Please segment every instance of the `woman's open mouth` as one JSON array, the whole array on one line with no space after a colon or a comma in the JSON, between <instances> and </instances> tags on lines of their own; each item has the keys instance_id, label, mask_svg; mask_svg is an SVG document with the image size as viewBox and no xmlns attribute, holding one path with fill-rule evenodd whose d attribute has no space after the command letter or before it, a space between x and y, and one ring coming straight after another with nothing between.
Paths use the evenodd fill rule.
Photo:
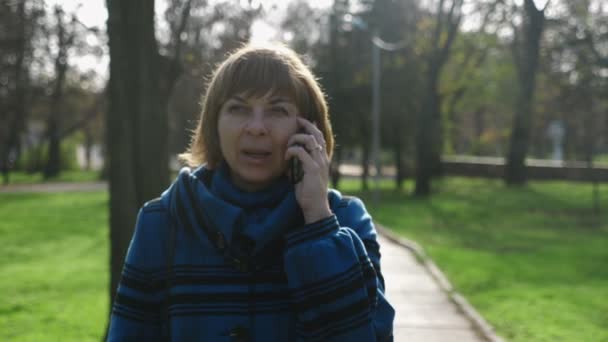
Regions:
<instances>
[{"instance_id":1,"label":"woman's open mouth","mask_svg":"<svg viewBox=\"0 0 608 342\"><path fill-rule=\"evenodd\" d=\"M257 164L264 163L268 161L269 160L272 153L271 152L267 150L255 149L244 149L246 150L242 150L242 156L244 157L245 161Z\"/></svg>"}]
</instances>

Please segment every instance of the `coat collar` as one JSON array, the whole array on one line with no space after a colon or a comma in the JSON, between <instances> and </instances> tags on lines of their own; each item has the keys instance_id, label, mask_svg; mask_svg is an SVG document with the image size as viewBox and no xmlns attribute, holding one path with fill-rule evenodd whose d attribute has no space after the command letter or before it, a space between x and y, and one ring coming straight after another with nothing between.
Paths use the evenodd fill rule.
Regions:
<instances>
[{"instance_id":1,"label":"coat collar","mask_svg":"<svg viewBox=\"0 0 608 342\"><path fill-rule=\"evenodd\" d=\"M288 230L303 224L303 216L295 198L293 189L280 194L281 198L263 198L264 204L272 204L270 211L262 222L246 222L246 209L228 201L217 195L217 189L213 192L214 182L214 171L203 165L192 172L188 167L181 170L177 179L168 192L171 198L169 207L172 215L180 226L192 231L201 241L209 241L217 248L221 249L224 254L239 257L255 257L264 255L275 254L278 244L283 243L281 238ZM247 206L253 205L255 197L245 198Z\"/></svg>"}]
</instances>

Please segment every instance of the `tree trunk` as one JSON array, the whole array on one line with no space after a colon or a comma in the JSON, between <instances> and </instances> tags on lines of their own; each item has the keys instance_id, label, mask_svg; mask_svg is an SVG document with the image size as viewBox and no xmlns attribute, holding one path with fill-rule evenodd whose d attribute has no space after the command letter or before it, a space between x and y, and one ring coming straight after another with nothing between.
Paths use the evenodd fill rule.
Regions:
<instances>
[{"instance_id":1,"label":"tree trunk","mask_svg":"<svg viewBox=\"0 0 608 342\"><path fill-rule=\"evenodd\" d=\"M132 235L138 209L146 201L158 196L167 185L169 180L167 133L167 115L159 98L159 57L154 29L154 1L144 0L121 1L117 0L106 0L109 16L107 20L110 54L109 106L107 116L107 155L110 195L110 240L111 244L110 263L110 301L115 296L126 252Z\"/></svg>"},{"instance_id":2,"label":"tree trunk","mask_svg":"<svg viewBox=\"0 0 608 342\"><path fill-rule=\"evenodd\" d=\"M333 188L338 188L339 184L341 178L340 167L342 160L343 152L342 148L338 147L334 149L334 152L331 164L330 171L331 180Z\"/></svg>"},{"instance_id":3,"label":"tree trunk","mask_svg":"<svg viewBox=\"0 0 608 342\"><path fill-rule=\"evenodd\" d=\"M8 184L10 180L10 172L14 162L18 159L21 148L20 135L25 127L27 113L25 109L26 103L26 94L29 84L29 76L27 58L31 43L26 33L26 22L28 19L25 9L26 5L25 1L21 1L18 6L19 23L18 28L18 42L16 58L14 69L15 93L13 100L12 110L6 111L8 126L8 131L4 131L0 128L0 136L4 137L3 133L7 133L7 140L1 142L0 149L0 167L3 177L4 184Z\"/></svg>"},{"instance_id":4,"label":"tree trunk","mask_svg":"<svg viewBox=\"0 0 608 342\"><path fill-rule=\"evenodd\" d=\"M414 195L421 197L430 195L431 187L431 178L442 175L441 164L441 154L443 142L443 135L441 121L441 99L438 84L441 72L449 57L451 47L457 34L462 15L463 0L452 0L449 4L449 10L446 10L445 1L441 0L437 4L437 15L435 30L433 37L432 50L427 58L426 87L421 110L418 114L416 138L416 181Z\"/></svg>"},{"instance_id":5,"label":"tree trunk","mask_svg":"<svg viewBox=\"0 0 608 342\"><path fill-rule=\"evenodd\" d=\"M366 141L370 140L365 138L362 147L362 155L361 166L362 170L361 179L361 186L364 191L369 190L368 178L369 180L369 172L370 154L370 150L371 150L369 142Z\"/></svg>"},{"instance_id":6,"label":"tree trunk","mask_svg":"<svg viewBox=\"0 0 608 342\"><path fill-rule=\"evenodd\" d=\"M528 151L531 125L531 120L537 69L538 67L540 44L545 21L544 10L538 10L535 6L533 0L525 0L524 7L523 37L524 41L522 46L513 46L518 74L519 86L512 129L505 173L505 182L509 185L522 185L526 183L527 178L525 166L525 159Z\"/></svg>"},{"instance_id":7,"label":"tree trunk","mask_svg":"<svg viewBox=\"0 0 608 342\"><path fill-rule=\"evenodd\" d=\"M3 184L7 185L10 181L10 172L14 164L18 158L20 150L19 133L23 130L20 128L22 124L22 120L21 116L17 115L13 120L11 124L11 132L9 133L8 144L0 147L0 151L2 151L1 170L3 177Z\"/></svg>"},{"instance_id":8,"label":"tree trunk","mask_svg":"<svg viewBox=\"0 0 608 342\"><path fill-rule=\"evenodd\" d=\"M61 112L61 103L63 95L63 91L68 65L68 50L73 43L74 37L74 32L68 34L66 24L63 19L63 13L59 8L55 8L55 14L57 21L57 30L58 52L55 58L55 82L51 99L50 111L47 122L47 138L48 144L46 164L44 170L44 178L47 179L55 177L60 173L60 150L61 138L60 134Z\"/></svg>"},{"instance_id":9,"label":"tree trunk","mask_svg":"<svg viewBox=\"0 0 608 342\"><path fill-rule=\"evenodd\" d=\"M461 151L460 146L461 144L459 143L460 139L458 132L458 128L461 124L460 119L457 115L456 110L456 106L464 96L466 90L466 86L461 86L451 96L447 106L447 114L448 126L446 130L447 140L450 146L455 153L459 153Z\"/></svg>"},{"instance_id":10,"label":"tree trunk","mask_svg":"<svg viewBox=\"0 0 608 342\"><path fill-rule=\"evenodd\" d=\"M9 128L7 144L0 147L0 155L3 160L0 160L1 170L3 177L3 182L5 185L10 183L10 172L13 165L19 157L21 148L20 143L20 134L23 130L25 118L25 94L26 88L22 85L18 85L15 100L14 116L9 124Z\"/></svg>"},{"instance_id":11,"label":"tree trunk","mask_svg":"<svg viewBox=\"0 0 608 342\"><path fill-rule=\"evenodd\" d=\"M403 160L403 140L399 133L401 131L400 126L402 125L396 125L395 129L396 131L394 142L394 146L393 150L396 170L395 181L395 185L397 189L401 190L403 186L403 182L405 178L405 170Z\"/></svg>"},{"instance_id":12,"label":"tree trunk","mask_svg":"<svg viewBox=\"0 0 608 342\"><path fill-rule=\"evenodd\" d=\"M485 153L482 142L481 143L482 136L485 130L484 109L479 107L473 114L473 126L474 136L477 146L473 151L472 155L477 155L479 156Z\"/></svg>"},{"instance_id":13,"label":"tree trunk","mask_svg":"<svg viewBox=\"0 0 608 342\"><path fill-rule=\"evenodd\" d=\"M84 145L85 169L86 171L90 171L92 167L91 163L92 161L92 154L93 138L91 130L91 129L88 125L86 126L85 126L83 130L84 134Z\"/></svg>"},{"instance_id":14,"label":"tree trunk","mask_svg":"<svg viewBox=\"0 0 608 342\"><path fill-rule=\"evenodd\" d=\"M44 178L47 179L52 178L58 176L60 169L61 160L60 153L60 143L58 123L56 118L50 118L48 123L47 132L48 149L47 150L47 159L44 171Z\"/></svg>"},{"instance_id":15,"label":"tree trunk","mask_svg":"<svg viewBox=\"0 0 608 342\"><path fill-rule=\"evenodd\" d=\"M417 119L416 146L416 182L414 192L415 196L429 196L431 188L431 179L439 172L440 157L441 143L439 138L440 130L440 114L438 89L437 85L439 73L439 67L432 62L427 79L428 83L425 98Z\"/></svg>"}]
</instances>

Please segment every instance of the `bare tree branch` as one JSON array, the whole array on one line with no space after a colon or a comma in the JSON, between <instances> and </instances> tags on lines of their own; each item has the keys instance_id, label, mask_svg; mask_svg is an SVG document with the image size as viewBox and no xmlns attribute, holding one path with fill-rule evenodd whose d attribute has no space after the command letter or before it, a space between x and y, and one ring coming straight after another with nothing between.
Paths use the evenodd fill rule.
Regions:
<instances>
[{"instance_id":1,"label":"bare tree branch","mask_svg":"<svg viewBox=\"0 0 608 342\"><path fill-rule=\"evenodd\" d=\"M433 49L439 49L440 40L443 29L443 12L444 0L440 0L437 7L437 24L435 30L433 41Z\"/></svg>"},{"instance_id":2,"label":"bare tree branch","mask_svg":"<svg viewBox=\"0 0 608 342\"><path fill-rule=\"evenodd\" d=\"M182 10L177 30L176 29L173 36L173 40L175 43L175 47L173 57L169 73L171 79L175 79L177 76L183 44L181 37L185 31L190 15L192 0L187 0Z\"/></svg>"},{"instance_id":3,"label":"bare tree branch","mask_svg":"<svg viewBox=\"0 0 608 342\"><path fill-rule=\"evenodd\" d=\"M450 49L458 32L462 16L461 5L462 7L463 0L454 0L451 7L449 15L447 38L444 43L440 48L438 56L440 63L444 63L447 58ZM457 4L458 8L458 13L454 19L454 10Z\"/></svg>"},{"instance_id":4,"label":"bare tree branch","mask_svg":"<svg viewBox=\"0 0 608 342\"><path fill-rule=\"evenodd\" d=\"M99 95L93 104L82 117L67 128L61 131L59 135L61 140L62 139L72 134L78 130L81 129L89 122L97 116L102 105L105 100L105 95Z\"/></svg>"}]
</instances>

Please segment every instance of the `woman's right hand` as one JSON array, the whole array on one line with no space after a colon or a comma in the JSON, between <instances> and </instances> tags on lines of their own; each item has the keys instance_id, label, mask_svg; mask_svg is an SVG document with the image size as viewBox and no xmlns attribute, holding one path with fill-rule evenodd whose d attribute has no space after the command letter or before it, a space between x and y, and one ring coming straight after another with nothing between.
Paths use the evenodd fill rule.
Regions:
<instances>
[{"instance_id":1,"label":"woman's right hand","mask_svg":"<svg viewBox=\"0 0 608 342\"><path fill-rule=\"evenodd\" d=\"M289 139L288 144L289 148L286 151L285 159L296 158L300 160L304 174L302 180L294 185L296 198L303 212L305 223L311 223L332 215L327 198L327 192L329 181L329 170L330 160L326 152L326 146L323 134L313 123L301 117L297 118L298 125L304 132L295 134Z\"/></svg>"}]
</instances>

